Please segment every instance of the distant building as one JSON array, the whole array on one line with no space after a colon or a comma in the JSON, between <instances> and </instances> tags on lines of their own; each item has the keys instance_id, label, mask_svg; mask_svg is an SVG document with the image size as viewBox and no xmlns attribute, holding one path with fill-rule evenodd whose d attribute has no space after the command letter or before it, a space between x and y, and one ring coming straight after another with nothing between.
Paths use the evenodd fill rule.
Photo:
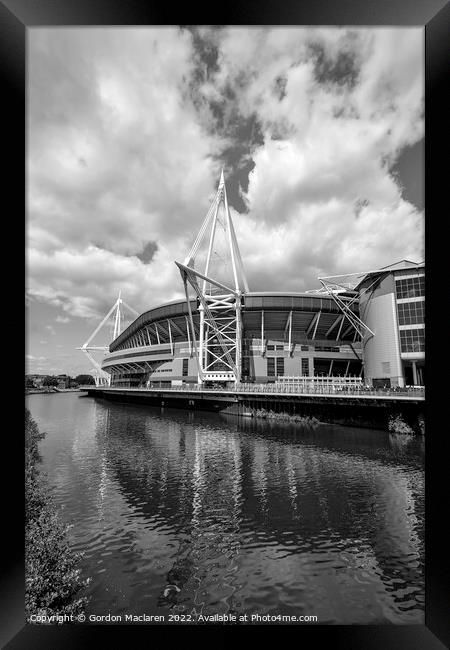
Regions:
<instances>
[{"instance_id":1,"label":"distant building","mask_svg":"<svg viewBox=\"0 0 450 650\"><path fill-rule=\"evenodd\" d=\"M59 381L57 387L61 389L66 389L70 387L71 379L72 378L64 374L63 375L59 375L55 378Z\"/></svg>"}]
</instances>

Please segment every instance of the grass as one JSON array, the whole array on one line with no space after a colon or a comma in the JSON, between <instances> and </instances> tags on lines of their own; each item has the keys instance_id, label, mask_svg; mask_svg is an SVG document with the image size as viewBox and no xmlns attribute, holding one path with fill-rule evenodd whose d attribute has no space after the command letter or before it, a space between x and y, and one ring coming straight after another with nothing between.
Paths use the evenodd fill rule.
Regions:
<instances>
[{"instance_id":1,"label":"grass","mask_svg":"<svg viewBox=\"0 0 450 650\"><path fill-rule=\"evenodd\" d=\"M39 469L40 457L38 443L46 435L42 434L26 408L25 415L25 486L26 508L25 535L25 605L27 621L33 615L49 617L54 616L72 615L76 616L84 612L88 599L79 593L89 584L89 579L80 579L81 571L78 567L82 554L73 552L69 544L68 531L70 527L61 521L52 497L51 491Z\"/></svg>"}]
</instances>

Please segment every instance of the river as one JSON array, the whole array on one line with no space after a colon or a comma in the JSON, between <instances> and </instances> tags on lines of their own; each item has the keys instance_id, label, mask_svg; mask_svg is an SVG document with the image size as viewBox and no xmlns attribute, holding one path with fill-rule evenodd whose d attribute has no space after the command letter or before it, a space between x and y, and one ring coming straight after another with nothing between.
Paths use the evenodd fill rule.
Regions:
<instances>
[{"instance_id":1,"label":"river","mask_svg":"<svg viewBox=\"0 0 450 650\"><path fill-rule=\"evenodd\" d=\"M73 549L85 553L80 565L84 576L92 579L86 593L89 598L87 615L206 615L223 614L316 615L320 624L424 624L424 439L371 430L329 425L309 427L219 415L115 403L74 393L28 396L25 401L40 429L48 434L40 443L42 470L46 473L63 521L73 524L69 534Z\"/></svg>"}]
</instances>

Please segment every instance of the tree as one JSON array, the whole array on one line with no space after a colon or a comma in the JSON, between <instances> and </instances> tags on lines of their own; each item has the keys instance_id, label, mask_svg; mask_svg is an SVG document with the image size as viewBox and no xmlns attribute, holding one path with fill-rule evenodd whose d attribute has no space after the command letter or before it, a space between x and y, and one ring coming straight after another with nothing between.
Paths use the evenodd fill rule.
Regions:
<instances>
[{"instance_id":1,"label":"tree","mask_svg":"<svg viewBox=\"0 0 450 650\"><path fill-rule=\"evenodd\" d=\"M90 375L84 374L82 374L75 377L75 381L80 385L93 385L96 383L95 382L94 378Z\"/></svg>"},{"instance_id":2,"label":"tree","mask_svg":"<svg viewBox=\"0 0 450 650\"><path fill-rule=\"evenodd\" d=\"M41 461L38 445L39 441L45 437L45 433L40 432L28 409L25 409L25 493L26 497L25 538L25 609L28 620L33 615L59 616L84 613L88 600L85 595L81 595L91 580L81 578L81 570L79 566L82 554L74 552L71 546L68 533L70 526L64 524L55 505L52 490L40 472L38 466Z\"/></svg>"},{"instance_id":3,"label":"tree","mask_svg":"<svg viewBox=\"0 0 450 650\"><path fill-rule=\"evenodd\" d=\"M43 386L54 386L52 387L58 386L59 381L58 380L56 377L50 376L46 376L43 382Z\"/></svg>"}]
</instances>

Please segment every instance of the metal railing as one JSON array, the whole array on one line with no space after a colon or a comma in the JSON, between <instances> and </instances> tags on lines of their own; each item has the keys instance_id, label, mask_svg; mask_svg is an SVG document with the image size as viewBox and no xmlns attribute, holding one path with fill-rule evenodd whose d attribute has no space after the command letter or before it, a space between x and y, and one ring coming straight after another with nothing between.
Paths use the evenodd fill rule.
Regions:
<instances>
[{"instance_id":1,"label":"metal railing","mask_svg":"<svg viewBox=\"0 0 450 650\"><path fill-rule=\"evenodd\" d=\"M241 383L232 388L221 387L207 388L198 384L188 384L173 386L152 387L142 386L121 386L97 387L111 391L118 391L123 390L140 392L144 391L153 392L177 392L225 393L237 393L277 395L316 395L369 397L370 396L376 397L405 398L423 399L425 395L425 387L393 388L389 389L368 387L362 384L351 386L317 384L305 385L301 387L290 385L282 385L275 383L262 384L248 383ZM80 386L81 390L92 389L96 386Z\"/></svg>"}]
</instances>

